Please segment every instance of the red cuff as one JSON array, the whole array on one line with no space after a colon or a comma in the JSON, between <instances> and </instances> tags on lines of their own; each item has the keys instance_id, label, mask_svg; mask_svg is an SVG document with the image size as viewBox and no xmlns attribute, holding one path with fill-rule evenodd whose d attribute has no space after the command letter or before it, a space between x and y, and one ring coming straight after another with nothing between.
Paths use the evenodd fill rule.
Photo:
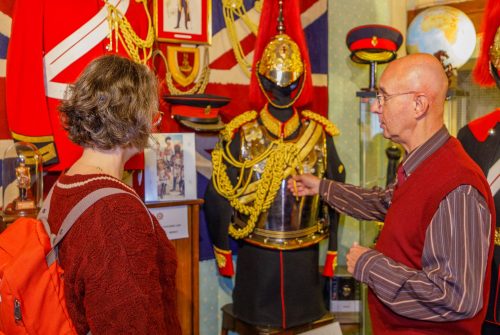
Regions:
<instances>
[{"instance_id":1,"label":"red cuff","mask_svg":"<svg viewBox=\"0 0 500 335\"><path fill-rule=\"evenodd\" d=\"M230 277L234 275L234 269L232 259L232 251L230 250L226 250L220 249L214 246L214 248L213 246L216 261L220 275Z\"/></svg>"},{"instance_id":2,"label":"red cuff","mask_svg":"<svg viewBox=\"0 0 500 335\"><path fill-rule=\"evenodd\" d=\"M330 278L334 277L335 269L337 265L337 251L328 251L326 258L323 272L323 276L330 277Z\"/></svg>"}]
</instances>

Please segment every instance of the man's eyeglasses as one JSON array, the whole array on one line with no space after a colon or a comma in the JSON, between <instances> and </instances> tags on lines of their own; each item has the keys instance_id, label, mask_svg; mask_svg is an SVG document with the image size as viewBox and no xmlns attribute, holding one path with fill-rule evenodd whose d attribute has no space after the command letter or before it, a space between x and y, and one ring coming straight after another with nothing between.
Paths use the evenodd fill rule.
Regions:
<instances>
[{"instance_id":1,"label":"man's eyeglasses","mask_svg":"<svg viewBox=\"0 0 500 335\"><path fill-rule=\"evenodd\" d=\"M415 91L410 91L406 92L391 94L385 94L379 91L378 90L376 96L379 107L382 107L385 103L387 101L393 98L394 97L403 95L414 94L419 93Z\"/></svg>"}]
</instances>

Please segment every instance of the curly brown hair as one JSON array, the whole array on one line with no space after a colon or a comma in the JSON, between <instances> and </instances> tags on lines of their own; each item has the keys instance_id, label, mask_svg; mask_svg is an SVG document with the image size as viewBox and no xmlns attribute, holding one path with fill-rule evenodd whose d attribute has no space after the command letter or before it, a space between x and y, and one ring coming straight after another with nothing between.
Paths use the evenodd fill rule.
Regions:
<instances>
[{"instance_id":1,"label":"curly brown hair","mask_svg":"<svg viewBox=\"0 0 500 335\"><path fill-rule=\"evenodd\" d=\"M119 55L104 55L93 60L87 66L74 84L69 87L65 99L61 102L59 109L63 125L71 141L80 146L103 150L108 150L119 147L133 146L141 150L147 146L149 136L152 130L152 121L153 115L158 109L158 88L157 79L147 66L136 63Z\"/></svg>"}]
</instances>

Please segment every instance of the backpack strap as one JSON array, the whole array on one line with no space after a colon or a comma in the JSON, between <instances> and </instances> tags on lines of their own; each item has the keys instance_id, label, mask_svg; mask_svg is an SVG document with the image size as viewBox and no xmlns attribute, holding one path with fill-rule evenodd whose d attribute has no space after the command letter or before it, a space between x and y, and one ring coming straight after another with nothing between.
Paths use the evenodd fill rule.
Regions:
<instances>
[{"instance_id":1,"label":"backpack strap","mask_svg":"<svg viewBox=\"0 0 500 335\"><path fill-rule=\"evenodd\" d=\"M91 206L104 197L116 194L124 193L134 195L127 191L118 188L108 187L98 189L92 192L79 201L71 210L65 218L57 234L57 235L51 233L47 219L48 217L50 198L53 189L51 189L46 199L38 217L43 222L51 241L52 250L47 254L46 259L49 267L57 258L57 247L58 245L80 216Z\"/></svg>"},{"instance_id":2,"label":"backpack strap","mask_svg":"<svg viewBox=\"0 0 500 335\"><path fill-rule=\"evenodd\" d=\"M55 187L55 183L54 185L50 190L46 198L43 202L42 208L40 210L38 214L37 219L41 221L43 223L45 230L51 240L51 242L54 235L51 231L50 226L48 223L48 218L50 206L50 203L53 191Z\"/></svg>"}]
</instances>

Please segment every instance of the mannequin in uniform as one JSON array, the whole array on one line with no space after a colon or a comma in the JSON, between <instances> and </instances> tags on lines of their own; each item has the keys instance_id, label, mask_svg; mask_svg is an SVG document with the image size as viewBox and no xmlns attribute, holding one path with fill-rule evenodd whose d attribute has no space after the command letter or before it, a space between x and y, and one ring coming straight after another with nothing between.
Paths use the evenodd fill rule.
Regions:
<instances>
[{"instance_id":1,"label":"mannequin in uniform","mask_svg":"<svg viewBox=\"0 0 500 335\"><path fill-rule=\"evenodd\" d=\"M497 216L496 220L495 243L492 265L490 293L486 318L482 328L482 335L500 334L500 222L499 218L500 204L500 107L495 110L472 121L467 125L459 130L457 137L470 157L478 164L484 173L490 185L495 204ZM500 90L500 2L496 0L490 0L486 7L483 23L483 45L474 72L474 79L482 86L491 86L496 84Z\"/></svg>"},{"instance_id":2,"label":"mannequin in uniform","mask_svg":"<svg viewBox=\"0 0 500 335\"><path fill-rule=\"evenodd\" d=\"M220 140L212 154L213 178L206 191L204 208L220 274L230 276L234 274L228 234L238 241L237 269L233 294L233 312L239 319L257 326L285 329L319 319L327 313L323 295L324 288L319 269L319 241L329 237L324 275L333 276L337 246L336 229L339 215L323 206L318 197L295 198L286 188L286 180L294 174L307 172L337 180L345 180L345 171L336 151L332 137L338 133L336 127L324 117L310 111L296 109L307 100L309 68L307 51L300 26L296 39L284 33L284 22L292 30L294 17L298 21L298 1L286 2L283 14L277 14L279 2L269 1L264 3L255 55L253 86L268 100L259 110L242 113L230 122L220 134ZM278 18L278 35L266 40L265 29Z\"/></svg>"},{"instance_id":3,"label":"mannequin in uniform","mask_svg":"<svg viewBox=\"0 0 500 335\"><path fill-rule=\"evenodd\" d=\"M457 137L462 144L465 150L470 156L480 167L484 173L490 185L495 204L496 212L499 213L500 209L500 144L500 107L496 110L471 122L467 125L459 130ZM500 276L499 268L500 264L500 221L497 213L496 224L494 253L492 265L490 295L485 323L483 325L482 334L487 335L500 334Z\"/></svg>"}]
</instances>

